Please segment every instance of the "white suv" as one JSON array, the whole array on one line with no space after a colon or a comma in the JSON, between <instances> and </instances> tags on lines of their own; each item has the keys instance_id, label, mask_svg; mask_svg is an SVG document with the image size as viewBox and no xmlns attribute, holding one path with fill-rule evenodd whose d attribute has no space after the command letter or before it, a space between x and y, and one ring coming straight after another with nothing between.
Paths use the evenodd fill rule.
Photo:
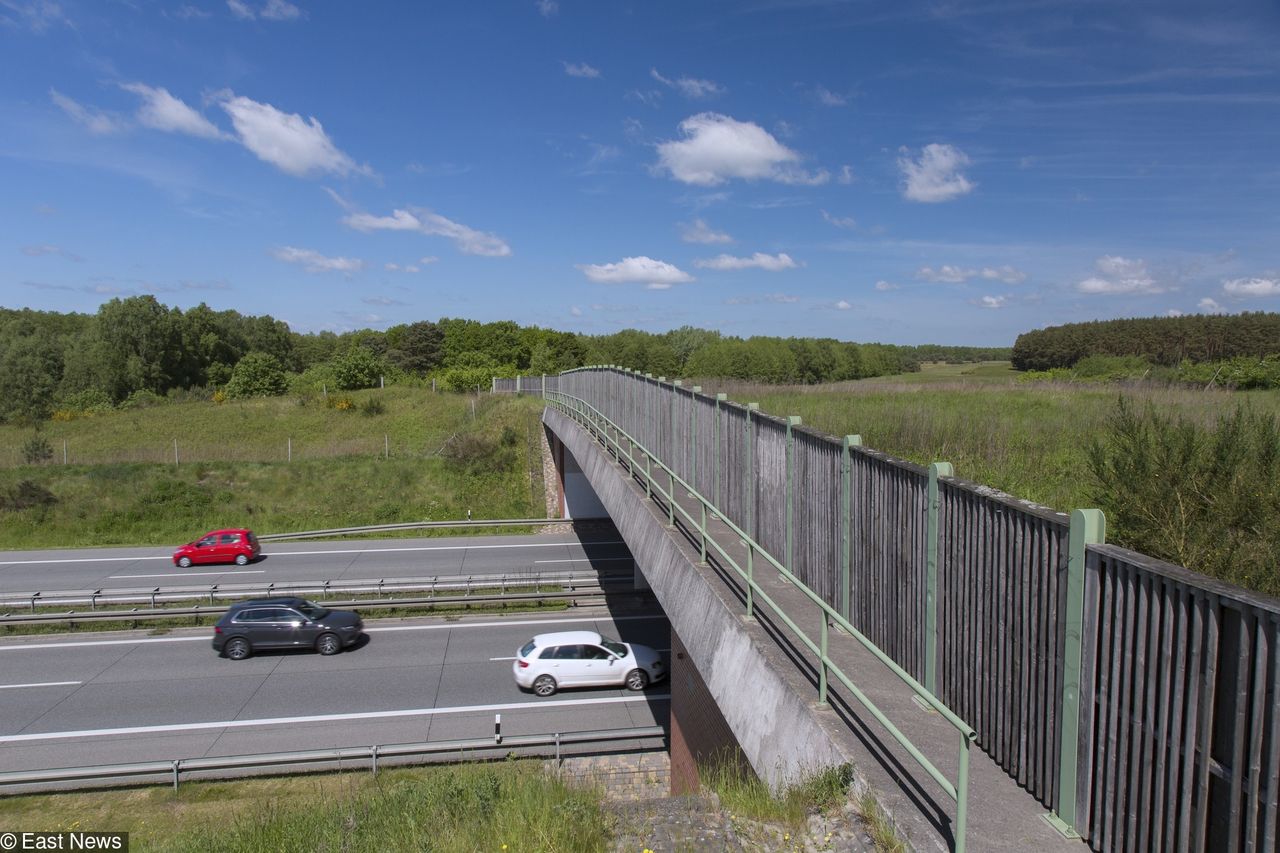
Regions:
<instances>
[{"instance_id":1,"label":"white suv","mask_svg":"<svg viewBox=\"0 0 1280 853\"><path fill-rule=\"evenodd\" d=\"M515 681L521 688L530 689L539 696L550 696L562 687L625 685L630 690L641 691L650 683L666 678L667 670L660 654L650 647L611 640L591 631L571 631L536 635L519 650L513 666Z\"/></svg>"}]
</instances>

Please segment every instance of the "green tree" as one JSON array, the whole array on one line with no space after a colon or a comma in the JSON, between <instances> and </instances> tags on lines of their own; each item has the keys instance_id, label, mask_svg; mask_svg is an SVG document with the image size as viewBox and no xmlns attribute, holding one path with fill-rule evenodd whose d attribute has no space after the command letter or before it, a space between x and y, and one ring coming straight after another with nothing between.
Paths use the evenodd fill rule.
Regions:
<instances>
[{"instance_id":1,"label":"green tree","mask_svg":"<svg viewBox=\"0 0 1280 853\"><path fill-rule=\"evenodd\" d=\"M275 356L259 352L251 352L243 357L235 366L224 389L228 397L237 398L279 396L286 392L288 385L286 373L279 361Z\"/></svg>"},{"instance_id":2,"label":"green tree","mask_svg":"<svg viewBox=\"0 0 1280 853\"><path fill-rule=\"evenodd\" d=\"M377 386L385 370L382 360L366 347L354 347L338 355L332 362L333 374L338 390L352 390Z\"/></svg>"}]
</instances>

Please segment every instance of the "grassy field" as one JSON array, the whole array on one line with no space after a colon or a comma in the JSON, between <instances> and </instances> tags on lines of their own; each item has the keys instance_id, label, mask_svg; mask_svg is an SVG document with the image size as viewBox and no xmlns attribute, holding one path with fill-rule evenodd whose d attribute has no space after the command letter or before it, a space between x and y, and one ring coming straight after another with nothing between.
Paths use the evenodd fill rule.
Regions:
<instances>
[{"instance_id":1,"label":"grassy field","mask_svg":"<svg viewBox=\"0 0 1280 853\"><path fill-rule=\"evenodd\" d=\"M701 380L705 393L724 392L737 402L759 402L762 410L778 416L800 415L804 424L834 435L861 434L864 445L921 464L944 460L953 463L957 475L1063 511L1094 505L1086 456L1090 442L1100 436L1121 395L1141 407L1149 403L1161 410L1212 425L1220 414L1240 403L1280 415L1280 391L1241 392L1055 383L1020 383L1006 361L972 365L931 365L916 374L820 386L774 386Z\"/></svg>"},{"instance_id":2,"label":"grassy field","mask_svg":"<svg viewBox=\"0 0 1280 853\"><path fill-rule=\"evenodd\" d=\"M249 526L260 534L353 525L464 518L521 518L545 516L539 436L540 400L482 395L477 398L404 388L351 393L352 410L329 408L314 399L276 398L224 403L178 403L46 425L42 432L55 452L52 460L40 465L13 464L32 431L0 426L0 478L0 495L30 479L56 499L50 505L0 513L0 549L179 543L215 526ZM371 400L381 401L382 413L364 414ZM179 445L179 464L172 463L174 437ZM285 461L288 440L293 445L293 462ZM61 460L64 439L69 465Z\"/></svg>"}]
</instances>

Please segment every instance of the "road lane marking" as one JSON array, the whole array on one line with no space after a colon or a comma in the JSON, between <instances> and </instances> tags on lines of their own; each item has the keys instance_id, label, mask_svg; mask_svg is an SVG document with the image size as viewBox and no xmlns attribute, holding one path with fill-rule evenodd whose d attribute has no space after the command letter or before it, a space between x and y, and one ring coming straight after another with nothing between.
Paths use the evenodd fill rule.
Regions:
<instances>
[{"instance_id":1,"label":"road lane marking","mask_svg":"<svg viewBox=\"0 0 1280 853\"><path fill-rule=\"evenodd\" d=\"M573 547L578 544L585 548L616 545L625 545L624 540L610 541L530 543L491 545L424 546L417 547L300 551L264 552L264 556L275 558L295 556L311 556L331 554L368 554L402 552L509 549L520 548ZM84 558L72 558L52 560L20 560L0 561L0 566L35 565L48 564L154 560L172 560L171 555L131 556Z\"/></svg>"},{"instance_id":2,"label":"road lane marking","mask_svg":"<svg viewBox=\"0 0 1280 853\"><path fill-rule=\"evenodd\" d=\"M436 708L424 708L384 711L222 721L38 733L0 736L0 744L60 739L122 736L217 729L242 728L363 720L525 710L539 710L556 707L616 704L670 700L670 694L656 694L588 699L558 700Z\"/></svg>"},{"instance_id":3,"label":"road lane marking","mask_svg":"<svg viewBox=\"0 0 1280 853\"><path fill-rule=\"evenodd\" d=\"M57 681L55 682L32 683L20 684L14 684L0 685L0 690L7 689L42 687L80 685L82 681Z\"/></svg>"},{"instance_id":4,"label":"road lane marking","mask_svg":"<svg viewBox=\"0 0 1280 853\"><path fill-rule=\"evenodd\" d=\"M568 619L519 620L497 622L471 623L446 623L442 624L372 627L365 627L365 633L395 632L423 630L443 630L469 628L511 627L529 625L552 625L578 623L635 621L640 620L666 620L665 614L610 617L588 617ZM150 638L17 644L8 645L0 644L0 652L30 649L40 649L188 642L211 642L211 635Z\"/></svg>"},{"instance_id":5,"label":"road lane marking","mask_svg":"<svg viewBox=\"0 0 1280 853\"><path fill-rule=\"evenodd\" d=\"M264 574L266 570L231 570L227 571L187 572L177 572L154 574L144 574L113 576L109 576L108 579L125 579L190 576L227 575L258 574Z\"/></svg>"},{"instance_id":6,"label":"road lane marking","mask_svg":"<svg viewBox=\"0 0 1280 853\"><path fill-rule=\"evenodd\" d=\"M516 660L517 657L511 656L509 657L492 657L488 660L493 661L505 661Z\"/></svg>"},{"instance_id":7,"label":"road lane marking","mask_svg":"<svg viewBox=\"0 0 1280 853\"><path fill-rule=\"evenodd\" d=\"M536 564L565 563L588 562L594 563L596 562L619 561L632 561L634 557L626 557L587 558L580 558L553 560L538 560L532 561Z\"/></svg>"}]
</instances>

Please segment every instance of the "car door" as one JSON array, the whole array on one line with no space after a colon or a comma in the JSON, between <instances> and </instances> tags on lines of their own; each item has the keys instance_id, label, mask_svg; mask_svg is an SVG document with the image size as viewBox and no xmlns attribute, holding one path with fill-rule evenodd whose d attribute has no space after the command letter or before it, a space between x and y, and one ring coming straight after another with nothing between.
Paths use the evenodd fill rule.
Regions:
<instances>
[{"instance_id":1,"label":"car door","mask_svg":"<svg viewBox=\"0 0 1280 853\"><path fill-rule=\"evenodd\" d=\"M219 541L217 549L217 558L218 562L233 562L239 551L240 535L235 533L224 533L219 535Z\"/></svg>"},{"instance_id":2,"label":"car door","mask_svg":"<svg viewBox=\"0 0 1280 853\"><path fill-rule=\"evenodd\" d=\"M582 683L583 673L580 646L576 645L562 645L549 650L552 654L549 671L556 680L558 685L573 686Z\"/></svg>"},{"instance_id":3,"label":"car door","mask_svg":"<svg viewBox=\"0 0 1280 853\"><path fill-rule=\"evenodd\" d=\"M192 562L202 564L216 562L217 558L217 539L216 535L211 534L202 538L195 543L196 547L191 556Z\"/></svg>"},{"instance_id":4,"label":"car door","mask_svg":"<svg viewBox=\"0 0 1280 853\"><path fill-rule=\"evenodd\" d=\"M288 645L295 646L309 646L315 643L320 631L320 626L293 608L286 608L281 611L283 620L288 630L282 631L282 635L287 635Z\"/></svg>"},{"instance_id":5,"label":"car door","mask_svg":"<svg viewBox=\"0 0 1280 853\"><path fill-rule=\"evenodd\" d=\"M270 627L264 623L269 614L269 608L250 608L241 611L233 618L233 622L239 634L243 635L254 648L269 647L274 639Z\"/></svg>"},{"instance_id":6,"label":"car door","mask_svg":"<svg viewBox=\"0 0 1280 853\"><path fill-rule=\"evenodd\" d=\"M619 674L618 665L615 657L602 647L594 645L580 645L580 666L581 684L602 685L621 683L624 676Z\"/></svg>"}]
</instances>

